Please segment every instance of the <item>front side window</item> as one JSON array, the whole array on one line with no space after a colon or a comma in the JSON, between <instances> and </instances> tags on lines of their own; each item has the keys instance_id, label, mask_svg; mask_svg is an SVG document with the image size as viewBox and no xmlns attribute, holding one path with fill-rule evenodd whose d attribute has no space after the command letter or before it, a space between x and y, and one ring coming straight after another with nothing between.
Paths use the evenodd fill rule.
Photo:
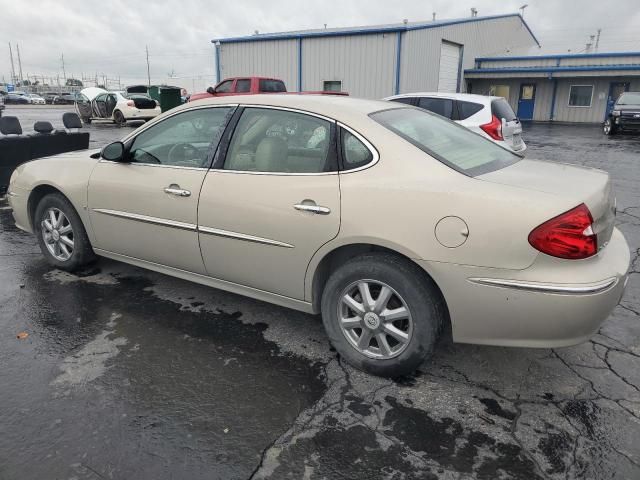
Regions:
<instances>
[{"instance_id":1,"label":"front side window","mask_svg":"<svg viewBox=\"0 0 640 480\"><path fill-rule=\"evenodd\" d=\"M503 168L518 161L522 158L505 149L457 124L425 111L406 108L398 108L373 113L369 115L376 121L428 154L454 169L469 176L474 176Z\"/></svg>"},{"instance_id":2,"label":"front side window","mask_svg":"<svg viewBox=\"0 0 640 480\"><path fill-rule=\"evenodd\" d=\"M334 169L333 155L329 155L331 142L331 123L323 119L300 113L281 110L258 108L246 108L236 127L228 149L224 169L237 171L291 173L319 173Z\"/></svg>"},{"instance_id":3,"label":"front side window","mask_svg":"<svg viewBox=\"0 0 640 480\"><path fill-rule=\"evenodd\" d=\"M217 140L222 133L231 111L231 107L219 107L192 110L175 115L145 130L135 138L129 151L130 162L149 164L201 168L206 166L209 148L212 142Z\"/></svg>"},{"instance_id":4,"label":"front side window","mask_svg":"<svg viewBox=\"0 0 640 480\"><path fill-rule=\"evenodd\" d=\"M572 107L591 107L591 102L593 90L593 85L572 85L570 88L569 101L568 105Z\"/></svg>"},{"instance_id":5,"label":"front side window","mask_svg":"<svg viewBox=\"0 0 640 480\"><path fill-rule=\"evenodd\" d=\"M251 83L251 79L238 79L236 83L236 93L245 93L250 92Z\"/></svg>"},{"instance_id":6,"label":"front side window","mask_svg":"<svg viewBox=\"0 0 640 480\"><path fill-rule=\"evenodd\" d=\"M418 99L418 107L428 110L444 117L451 119L453 110L453 101L449 99L435 98L426 97L422 97Z\"/></svg>"},{"instance_id":7,"label":"front side window","mask_svg":"<svg viewBox=\"0 0 640 480\"><path fill-rule=\"evenodd\" d=\"M232 89L233 80L228 80L224 81L216 87L215 92L218 93L230 93Z\"/></svg>"}]
</instances>

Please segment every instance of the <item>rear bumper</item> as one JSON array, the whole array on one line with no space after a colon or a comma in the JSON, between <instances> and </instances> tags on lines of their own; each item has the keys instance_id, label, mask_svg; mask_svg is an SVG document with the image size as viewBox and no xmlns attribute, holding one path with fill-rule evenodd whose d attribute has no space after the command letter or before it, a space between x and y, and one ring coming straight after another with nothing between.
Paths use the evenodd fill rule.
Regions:
<instances>
[{"instance_id":1,"label":"rear bumper","mask_svg":"<svg viewBox=\"0 0 640 480\"><path fill-rule=\"evenodd\" d=\"M560 260L541 254L531 267L517 271L425 262L421 262L441 288L448 306L451 319L454 341L492 345L548 348L574 345L586 341L593 335L619 302L625 290L630 259L629 247L621 233L615 228L608 246L595 257L579 261Z\"/></svg>"}]
</instances>

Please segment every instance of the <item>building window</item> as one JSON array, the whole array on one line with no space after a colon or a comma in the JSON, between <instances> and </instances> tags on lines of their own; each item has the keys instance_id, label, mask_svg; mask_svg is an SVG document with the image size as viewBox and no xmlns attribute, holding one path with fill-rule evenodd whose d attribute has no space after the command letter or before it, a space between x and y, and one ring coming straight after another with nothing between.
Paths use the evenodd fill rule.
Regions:
<instances>
[{"instance_id":1,"label":"building window","mask_svg":"<svg viewBox=\"0 0 640 480\"><path fill-rule=\"evenodd\" d=\"M506 99L510 99L509 98L510 87L507 85L491 85L489 89L489 95L492 96L502 97Z\"/></svg>"},{"instance_id":2,"label":"building window","mask_svg":"<svg viewBox=\"0 0 640 480\"><path fill-rule=\"evenodd\" d=\"M591 107L592 98L593 90L593 85L571 85L569 97L568 106L573 107Z\"/></svg>"},{"instance_id":3,"label":"building window","mask_svg":"<svg viewBox=\"0 0 640 480\"><path fill-rule=\"evenodd\" d=\"M341 81L337 81L335 80L333 81L324 81L323 84L323 91L335 92L339 92L342 91Z\"/></svg>"}]
</instances>

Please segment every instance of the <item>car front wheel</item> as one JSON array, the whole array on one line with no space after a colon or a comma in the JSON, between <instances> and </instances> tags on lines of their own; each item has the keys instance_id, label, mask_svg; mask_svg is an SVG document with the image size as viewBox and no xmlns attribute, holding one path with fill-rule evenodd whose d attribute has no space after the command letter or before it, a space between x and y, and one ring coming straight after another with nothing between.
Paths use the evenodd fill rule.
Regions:
<instances>
[{"instance_id":1,"label":"car front wheel","mask_svg":"<svg viewBox=\"0 0 640 480\"><path fill-rule=\"evenodd\" d=\"M614 135L617 133L615 124L612 122L611 118L609 118L604 122L603 129L604 134L609 136Z\"/></svg>"},{"instance_id":2,"label":"car front wheel","mask_svg":"<svg viewBox=\"0 0 640 480\"><path fill-rule=\"evenodd\" d=\"M38 205L34 217L34 229L37 234L38 241L41 251L50 264L63 270L70 271L76 270L95 260L95 255L81 220L71 203L62 195L54 193L44 196Z\"/></svg>"},{"instance_id":3,"label":"car front wheel","mask_svg":"<svg viewBox=\"0 0 640 480\"><path fill-rule=\"evenodd\" d=\"M435 285L418 266L405 259L389 254L370 253L358 256L348 261L331 275L325 287L322 298L322 315L324 325L332 345L354 367L379 376L398 376L412 373L433 351L437 336L444 319L444 306L440 293Z\"/></svg>"}]
</instances>

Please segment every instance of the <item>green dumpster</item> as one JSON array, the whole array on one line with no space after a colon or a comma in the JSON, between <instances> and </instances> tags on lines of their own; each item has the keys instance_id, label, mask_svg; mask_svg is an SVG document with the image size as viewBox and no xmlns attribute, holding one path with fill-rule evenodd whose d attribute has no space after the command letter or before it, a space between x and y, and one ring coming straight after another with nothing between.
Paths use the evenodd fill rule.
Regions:
<instances>
[{"instance_id":1,"label":"green dumpster","mask_svg":"<svg viewBox=\"0 0 640 480\"><path fill-rule=\"evenodd\" d=\"M176 87L170 87L164 86L159 88L159 100L162 113L167 111L182 104L181 97L181 92L180 88Z\"/></svg>"},{"instance_id":2,"label":"green dumpster","mask_svg":"<svg viewBox=\"0 0 640 480\"><path fill-rule=\"evenodd\" d=\"M160 86L153 85L148 87L148 93L151 98L159 102L160 102Z\"/></svg>"}]
</instances>

